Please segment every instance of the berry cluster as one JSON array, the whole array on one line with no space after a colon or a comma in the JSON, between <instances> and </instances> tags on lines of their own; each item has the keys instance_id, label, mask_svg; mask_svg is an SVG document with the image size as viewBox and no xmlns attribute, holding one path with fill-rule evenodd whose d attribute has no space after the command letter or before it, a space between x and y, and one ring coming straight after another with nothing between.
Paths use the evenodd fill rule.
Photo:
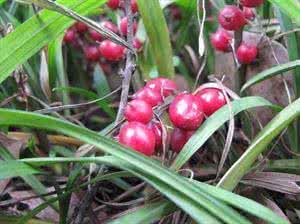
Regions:
<instances>
[{"instance_id":1,"label":"berry cluster","mask_svg":"<svg viewBox=\"0 0 300 224\"><path fill-rule=\"evenodd\" d=\"M219 51L225 52L229 52L231 49L231 45L233 37L232 33L229 31L236 31L241 29L247 24L249 20L254 20L255 14L252 8L260 6L264 0L240 0L240 5L244 8L240 9L239 7L232 5L228 5L223 8L219 13L218 18L219 24L222 26L215 33L211 35L211 42L214 48ZM258 53L258 49L256 45L251 44L242 42L238 48L236 52L236 56L239 62L243 64L249 64L255 61L257 57Z\"/></svg>"},{"instance_id":2,"label":"berry cluster","mask_svg":"<svg viewBox=\"0 0 300 224\"><path fill-rule=\"evenodd\" d=\"M83 51L85 57L87 61L94 62L102 61L117 62L123 59L127 50L123 46L119 45L108 39L106 39L100 34L94 30L89 28L87 25L81 22L77 22L75 25L67 30L64 37L64 42L72 45L76 47L81 47ZM100 25L117 34L125 36L127 35L127 17L123 17L120 22L119 27L115 24L109 21L103 21ZM107 2L107 6L114 10L118 8L122 9L125 8L121 5L119 0L111 0ZM140 40L135 37L133 41L134 47L138 50L142 49L142 44ZM132 10L135 14L138 10L138 8L136 0L131 0L131 6ZM137 29L137 23L138 22L134 21L133 27L135 35Z\"/></svg>"},{"instance_id":3,"label":"berry cluster","mask_svg":"<svg viewBox=\"0 0 300 224\"><path fill-rule=\"evenodd\" d=\"M209 116L226 104L226 100L221 90L213 88L201 88L193 94L184 92L175 95L178 91L177 85L171 80L164 78L157 78L147 82L145 86L138 91L133 96L133 100L128 103L124 115L127 121L121 128L117 138L119 143L131 148L148 156L154 155L155 149L159 149L162 145L162 128L161 123L156 121L153 110L164 103L166 98L172 99L172 102L170 103L168 112L170 120L175 127L170 138L170 144L173 151L178 153L193 134L200 126L205 118Z\"/></svg>"}]
</instances>

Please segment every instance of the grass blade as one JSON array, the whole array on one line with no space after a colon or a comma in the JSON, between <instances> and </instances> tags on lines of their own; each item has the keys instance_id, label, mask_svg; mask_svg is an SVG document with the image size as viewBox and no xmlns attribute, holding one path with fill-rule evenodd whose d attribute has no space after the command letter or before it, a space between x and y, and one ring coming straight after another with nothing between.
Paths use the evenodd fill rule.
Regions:
<instances>
[{"instance_id":1,"label":"grass blade","mask_svg":"<svg viewBox=\"0 0 300 224\"><path fill-rule=\"evenodd\" d=\"M300 25L300 5L299 1L295 0L268 0L272 3L276 5L283 11L293 20Z\"/></svg>"}]
</instances>

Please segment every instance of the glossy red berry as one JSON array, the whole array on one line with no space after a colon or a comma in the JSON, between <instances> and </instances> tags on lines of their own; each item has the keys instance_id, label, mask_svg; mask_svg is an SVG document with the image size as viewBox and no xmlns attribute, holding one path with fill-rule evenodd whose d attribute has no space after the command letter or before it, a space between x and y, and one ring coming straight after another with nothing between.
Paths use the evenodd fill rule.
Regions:
<instances>
[{"instance_id":1,"label":"glossy red berry","mask_svg":"<svg viewBox=\"0 0 300 224\"><path fill-rule=\"evenodd\" d=\"M121 60L124 56L125 52L125 48L124 47L113 42L109 40L103 40L105 41L101 42L98 48L99 51L102 56L106 59L110 61L117 61Z\"/></svg>"},{"instance_id":2,"label":"glossy red berry","mask_svg":"<svg viewBox=\"0 0 300 224\"><path fill-rule=\"evenodd\" d=\"M255 19L255 14L252 8L244 7L243 8L243 13L245 18L252 21L253 20Z\"/></svg>"},{"instance_id":3,"label":"glossy red berry","mask_svg":"<svg viewBox=\"0 0 300 224\"><path fill-rule=\"evenodd\" d=\"M136 13L138 11L138 7L137 0L131 0L131 8L133 13Z\"/></svg>"},{"instance_id":4,"label":"glossy red berry","mask_svg":"<svg viewBox=\"0 0 300 224\"><path fill-rule=\"evenodd\" d=\"M183 147L194 133L194 131L188 131L177 128L175 128L172 133L171 136L171 148L174 152L179 153L182 149Z\"/></svg>"},{"instance_id":5,"label":"glossy red berry","mask_svg":"<svg viewBox=\"0 0 300 224\"><path fill-rule=\"evenodd\" d=\"M67 30L64 36L64 42L69 43L71 43L75 41L76 37L76 32L74 30L70 29L68 30Z\"/></svg>"},{"instance_id":6,"label":"glossy red berry","mask_svg":"<svg viewBox=\"0 0 300 224\"><path fill-rule=\"evenodd\" d=\"M123 35L127 35L127 29L128 19L129 18L126 17L122 18L122 19L120 23L120 30ZM135 20L133 23L133 33L135 34L137 30L137 24Z\"/></svg>"},{"instance_id":7,"label":"glossy red berry","mask_svg":"<svg viewBox=\"0 0 300 224\"><path fill-rule=\"evenodd\" d=\"M142 49L143 45L141 41L137 38L134 38L133 41L133 45L135 49L139 51L140 50Z\"/></svg>"},{"instance_id":8,"label":"glossy red berry","mask_svg":"<svg viewBox=\"0 0 300 224\"><path fill-rule=\"evenodd\" d=\"M99 24L111 31L117 34L118 33L118 29L117 25L116 25L113 23L109 21L104 21Z\"/></svg>"},{"instance_id":9,"label":"glossy red berry","mask_svg":"<svg viewBox=\"0 0 300 224\"><path fill-rule=\"evenodd\" d=\"M120 0L110 0L107 2L107 6L114 10L118 8L120 3Z\"/></svg>"},{"instance_id":10,"label":"glossy red berry","mask_svg":"<svg viewBox=\"0 0 300 224\"><path fill-rule=\"evenodd\" d=\"M227 30L231 30L235 31L241 29L246 23L246 21L243 13L238 7L230 5L229 5L219 12L218 19L220 24L223 28Z\"/></svg>"},{"instance_id":11,"label":"glossy red berry","mask_svg":"<svg viewBox=\"0 0 300 224\"><path fill-rule=\"evenodd\" d=\"M160 93L159 92L154 90L147 87L144 87L139 90L133 95L133 99L140 99L145 101L151 105L152 107L156 106L164 101Z\"/></svg>"},{"instance_id":12,"label":"glossy red berry","mask_svg":"<svg viewBox=\"0 0 300 224\"><path fill-rule=\"evenodd\" d=\"M155 136L156 144L155 144L157 149L161 147L162 145L162 129L160 124L158 123L151 122L149 125L150 130L151 129Z\"/></svg>"},{"instance_id":13,"label":"glossy red berry","mask_svg":"<svg viewBox=\"0 0 300 224\"><path fill-rule=\"evenodd\" d=\"M249 44L243 43L238 47L237 51L236 56L237 54L237 59L238 59L240 63L245 64L249 64L255 61L256 58L258 54L258 50L256 45Z\"/></svg>"},{"instance_id":14,"label":"glossy red berry","mask_svg":"<svg viewBox=\"0 0 300 224\"><path fill-rule=\"evenodd\" d=\"M102 39L102 35L96 31L91 29L90 28L89 32L91 39L95 41L101 41Z\"/></svg>"},{"instance_id":15,"label":"glossy red berry","mask_svg":"<svg viewBox=\"0 0 300 224\"><path fill-rule=\"evenodd\" d=\"M178 95L177 95L173 101L170 105L169 110L169 115L170 119L175 126L182 129L189 130L195 130L200 126L203 121L204 117L203 108L200 102L197 98L197 97L191 94L183 93Z\"/></svg>"},{"instance_id":16,"label":"glossy red berry","mask_svg":"<svg viewBox=\"0 0 300 224\"><path fill-rule=\"evenodd\" d=\"M76 22L75 25L75 29L76 29L78 33L83 33L87 31L88 29L88 27L85 23L81 22Z\"/></svg>"},{"instance_id":17,"label":"glossy red berry","mask_svg":"<svg viewBox=\"0 0 300 224\"><path fill-rule=\"evenodd\" d=\"M84 53L87 60L92 61L98 61L100 57L100 54L97 47L95 46L89 46L84 48Z\"/></svg>"},{"instance_id":18,"label":"glossy red berry","mask_svg":"<svg viewBox=\"0 0 300 224\"><path fill-rule=\"evenodd\" d=\"M175 82L169 79L165 78L164 78L158 77L160 78L151 79L153 80L148 81L146 85L147 87L160 93L165 97L169 96L173 94L174 94L174 92L178 90L178 87Z\"/></svg>"},{"instance_id":19,"label":"glossy red berry","mask_svg":"<svg viewBox=\"0 0 300 224\"><path fill-rule=\"evenodd\" d=\"M135 121L140 122L146 124L150 122L153 116L153 111L151 105L145 101L143 100L137 99L129 102L126 107L124 115L128 122L129 121Z\"/></svg>"},{"instance_id":20,"label":"glossy red berry","mask_svg":"<svg viewBox=\"0 0 300 224\"><path fill-rule=\"evenodd\" d=\"M130 122L126 124L120 129L119 138L119 143L124 145L132 149L148 156L150 156L154 153L155 147L155 136L153 132L145 125L141 123L137 122Z\"/></svg>"},{"instance_id":21,"label":"glossy red berry","mask_svg":"<svg viewBox=\"0 0 300 224\"><path fill-rule=\"evenodd\" d=\"M196 95L198 98L203 107L203 110L204 114L208 117L209 116L226 104L226 100L224 95L221 90L214 88L207 88L200 90Z\"/></svg>"},{"instance_id":22,"label":"glossy red berry","mask_svg":"<svg viewBox=\"0 0 300 224\"><path fill-rule=\"evenodd\" d=\"M218 31L213 34L212 34L210 38L212 46L217 50L220 51L224 52L228 52L230 49L230 44L232 40L232 38L231 34L227 31L223 29L219 29Z\"/></svg>"},{"instance_id":23,"label":"glossy red berry","mask_svg":"<svg viewBox=\"0 0 300 224\"><path fill-rule=\"evenodd\" d=\"M257 7L264 3L264 0L240 0L240 4L245 7Z\"/></svg>"}]
</instances>

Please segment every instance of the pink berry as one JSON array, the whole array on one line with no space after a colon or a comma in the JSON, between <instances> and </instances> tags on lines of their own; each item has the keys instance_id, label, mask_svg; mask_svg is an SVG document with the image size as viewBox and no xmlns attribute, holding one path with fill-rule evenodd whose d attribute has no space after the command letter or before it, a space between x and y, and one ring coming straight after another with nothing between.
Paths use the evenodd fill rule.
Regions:
<instances>
[{"instance_id":1,"label":"pink berry","mask_svg":"<svg viewBox=\"0 0 300 224\"><path fill-rule=\"evenodd\" d=\"M169 115L170 119L175 126L182 129L189 130L195 130L200 126L203 121L204 117L203 108L200 102L197 98L197 97L191 94L183 93L178 95L177 95L173 101L170 105L169 110Z\"/></svg>"},{"instance_id":2,"label":"pink berry","mask_svg":"<svg viewBox=\"0 0 300 224\"><path fill-rule=\"evenodd\" d=\"M88 29L88 27L85 23L81 22L76 22L75 25L75 29L76 29L78 33L83 33L87 31Z\"/></svg>"},{"instance_id":3,"label":"pink berry","mask_svg":"<svg viewBox=\"0 0 300 224\"><path fill-rule=\"evenodd\" d=\"M100 54L97 47L95 46L87 46L89 47L85 47L84 52L86 59L90 61L98 61L100 57Z\"/></svg>"},{"instance_id":4,"label":"pink berry","mask_svg":"<svg viewBox=\"0 0 300 224\"><path fill-rule=\"evenodd\" d=\"M127 35L127 29L128 19L129 18L125 17L121 20L120 25L120 30L123 35ZM137 24L135 20L133 23L133 33L135 34L137 30Z\"/></svg>"},{"instance_id":5,"label":"pink berry","mask_svg":"<svg viewBox=\"0 0 300 224\"><path fill-rule=\"evenodd\" d=\"M96 31L92 29L90 29L89 32L91 39L95 41L101 41L102 39L102 35Z\"/></svg>"},{"instance_id":6,"label":"pink berry","mask_svg":"<svg viewBox=\"0 0 300 224\"><path fill-rule=\"evenodd\" d=\"M160 124L158 123L151 122L148 126L149 126L150 130L151 129L155 136L156 142L156 149L160 148L162 145L162 129Z\"/></svg>"},{"instance_id":7,"label":"pink berry","mask_svg":"<svg viewBox=\"0 0 300 224\"><path fill-rule=\"evenodd\" d=\"M174 152L179 153L182 149L183 147L194 133L194 131L188 131L177 128L175 128L172 133L171 136L171 148Z\"/></svg>"},{"instance_id":8,"label":"pink berry","mask_svg":"<svg viewBox=\"0 0 300 224\"><path fill-rule=\"evenodd\" d=\"M211 43L215 49L224 52L228 52L230 49L230 44L232 40L232 38L231 34L227 31L223 29L218 29L216 33L212 34L210 38L211 42Z\"/></svg>"},{"instance_id":9,"label":"pink berry","mask_svg":"<svg viewBox=\"0 0 300 224\"><path fill-rule=\"evenodd\" d=\"M76 37L76 34L74 30L70 29L68 30L67 30L64 36L64 42L69 43L73 43L71 42L75 41Z\"/></svg>"},{"instance_id":10,"label":"pink berry","mask_svg":"<svg viewBox=\"0 0 300 224\"><path fill-rule=\"evenodd\" d=\"M173 94L175 93L173 92L178 90L178 87L175 82L169 79L165 78L158 77L160 78L151 79L153 80L148 81L146 85L147 87L160 93L165 97L167 97Z\"/></svg>"},{"instance_id":11,"label":"pink berry","mask_svg":"<svg viewBox=\"0 0 300 224\"><path fill-rule=\"evenodd\" d=\"M103 40L105 41L101 42L98 48L99 51L102 56L106 59L110 61L117 61L121 60L124 56L125 52L125 48L124 47L113 42L109 40Z\"/></svg>"},{"instance_id":12,"label":"pink berry","mask_svg":"<svg viewBox=\"0 0 300 224\"><path fill-rule=\"evenodd\" d=\"M196 95L198 99L202 105L204 114L208 117L219 109L226 104L226 100L224 95L221 90L214 88L205 88L197 93Z\"/></svg>"},{"instance_id":13,"label":"pink berry","mask_svg":"<svg viewBox=\"0 0 300 224\"><path fill-rule=\"evenodd\" d=\"M245 18L252 21L253 20L255 19L255 14L252 8L244 7L243 8L243 13Z\"/></svg>"},{"instance_id":14,"label":"pink berry","mask_svg":"<svg viewBox=\"0 0 300 224\"><path fill-rule=\"evenodd\" d=\"M142 49L143 45L139 39L138 38L134 38L133 41L133 45L136 50L138 50L138 51Z\"/></svg>"},{"instance_id":15,"label":"pink berry","mask_svg":"<svg viewBox=\"0 0 300 224\"><path fill-rule=\"evenodd\" d=\"M118 8L120 3L120 1L118 0L110 0L107 2L107 6L114 10Z\"/></svg>"},{"instance_id":16,"label":"pink berry","mask_svg":"<svg viewBox=\"0 0 300 224\"><path fill-rule=\"evenodd\" d=\"M240 4L245 7L257 7L264 3L264 0L240 0Z\"/></svg>"},{"instance_id":17,"label":"pink berry","mask_svg":"<svg viewBox=\"0 0 300 224\"><path fill-rule=\"evenodd\" d=\"M233 30L235 31L241 29L246 23L246 21L242 11L237 7L236 6L228 5L219 13L218 18L220 24L224 29L229 30Z\"/></svg>"},{"instance_id":18,"label":"pink berry","mask_svg":"<svg viewBox=\"0 0 300 224\"><path fill-rule=\"evenodd\" d=\"M131 0L131 8L133 13L136 13L138 11L138 7L137 0Z\"/></svg>"},{"instance_id":19,"label":"pink berry","mask_svg":"<svg viewBox=\"0 0 300 224\"><path fill-rule=\"evenodd\" d=\"M134 100L133 100L127 104L124 115L128 122L135 121L140 122L146 124L150 122L153 116L153 111L151 105L146 102L146 101L138 99Z\"/></svg>"},{"instance_id":20,"label":"pink berry","mask_svg":"<svg viewBox=\"0 0 300 224\"><path fill-rule=\"evenodd\" d=\"M134 99L140 99L145 101L151 105L152 107L156 106L164 101L160 93L159 92L154 90L147 87L144 87L142 88L136 92L133 96Z\"/></svg>"},{"instance_id":21,"label":"pink berry","mask_svg":"<svg viewBox=\"0 0 300 224\"><path fill-rule=\"evenodd\" d=\"M109 21L104 21L100 23L102 26L115 33L118 34L118 27L113 23Z\"/></svg>"},{"instance_id":22,"label":"pink berry","mask_svg":"<svg viewBox=\"0 0 300 224\"><path fill-rule=\"evenodd\" d=\"M155 147L155 136L153 132L145 125L141 123L137 122L130 122L124 125L123 125L121 129L120 128L119 139L119 143L124 145L132 149L148 156L150 156L154 153Z\"/></svg>"},{"instance_id":23,"label":"pink berry","mask_svg":"<svg viewBox=\"0 0 300 224\"><path fill-rule=\"evenodd\" d=\"M237 52L237 59L238 59L240 63L245 64L249 64L255 61L256 57L257 59L258 51L257 46L255 45L243 43L238 47Z\"/></svg>"}]
</instances>

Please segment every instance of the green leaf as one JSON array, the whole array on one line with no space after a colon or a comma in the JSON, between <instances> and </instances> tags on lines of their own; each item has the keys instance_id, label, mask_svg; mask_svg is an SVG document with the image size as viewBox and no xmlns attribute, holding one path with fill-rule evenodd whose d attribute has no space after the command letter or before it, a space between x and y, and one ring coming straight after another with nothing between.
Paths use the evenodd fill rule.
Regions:
<instances>
[{"instance_id":1,"label":"green leaf","mask_svg":"<svg viewBox=\"0 0 300 224\"><path fill-rule=\"evenodd\" d=\"M261 153L263 153L274 138L280 134L293 120L299 116L300 112L300 98L284 109L267 124L256 137L246 151L225 174L220 181L218 185L223 188L231 191L236 187L241 179L251 168L253 164Z\"/></svg>"},{"instance_id":2,"label":"green leaf","mask_svg":"<svg viewBox=\"0 0 300 224\"><path fill-rule=\"evenodd\" d=\"M34 174L40 173L40 171L36 169L35 169L28 165L14 160L9 160L11 161L0 161L0 180L12 177L19 176L26 176ZM18 169L13 169L16 167L18 167Z\"/></svg>"},{"instance_id":3,"label":"green leaf","mask_svg":"<svg viewBox=\"0 0 300 224\"><path fill-rule=\"evenodd\" d=\"M21 25L17 27L15 31L11 33L4 38L0 39L0 47L1 51L0 58L0 84L4 80L15 70L18 65L22 64L32 56L38 52L41 48L57 38L66 29L73 23L72 19L64 16L56 12L52 12L47 10L43 10L38 14L29 19ZM63 4L81 14L87 14L103 4L107 0L91 0L87 1L81 0L60 0L59 3Z\"/></svg>"},{"instance_id":4,"label":"green leaf","mask_svg":"<svg viewBox=\"0 0 300 224\"><path fill-rule=\"evenodd\" d=\"M192 156L210 137L215 131L216 131L230 119L230 112L227 105L223 107L207 119L190 139L185 145L175 160L171 167L172 168L177 170L181 168ZM236 115L241 112L248 109L258 107L267 106L277 110L280 109L268 101L260 97L245 97L232 102L232 111L234 115Z\"/></svg>"},{"instance_id":5,"label":"green leaf","mask_svg":"<svg viewBox=\"0 0 300 224\"><path fill-rule=\"evenodd\" d=\"M248 88L254 85L267 79L291 70L296 68L300 66L300 60L296 60L296 61L289 62L284 64L278 65L264 71L254 76L245 83L241 89L241 92L245 91Z\"/></svg>"},{"instance_id":6,"label":"green leaf","mask_svg":"<svg viewBox=\"0 0 300 224\"><path fill-rule=\"evenodd\" d=\"M300 3L296 0L268 0L272 3L276 5L283 11L293 20L300 25Z\"/></svg>"},{"instance_id":7,"label":"green leaf","mask_svg":"<svg viewBox=\"0 0 300 224\"><path fill-rule=\"evenodd\" d=\"M163 12L158 0L145 1L143 0L137 0L139 8L139 12L141 13L146 31L149 38L150 44L150 48L153 54L160 76L168 77L169 78L173 78L175 71L174 71L172 50L171 45L168 28L164 17Z\"/></svg>"}]
</instances>

